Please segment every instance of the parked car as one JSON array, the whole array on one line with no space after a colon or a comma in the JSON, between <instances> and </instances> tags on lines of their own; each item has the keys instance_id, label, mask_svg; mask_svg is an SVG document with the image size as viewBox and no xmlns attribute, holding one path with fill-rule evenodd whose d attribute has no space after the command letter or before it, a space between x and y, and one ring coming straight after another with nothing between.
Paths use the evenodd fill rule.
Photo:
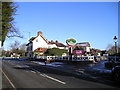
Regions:
<instances>
[{"instance_id":1,"label":"parked car","mask_svg":"<svg viewBox=\"0 0 120 90\"><path fill-rule=\"evenodd\" d=\"M116 66L120 65L120 58L117 58L115 62L115 59L111 58L109 58L107 62L104 63L105 67L111 69Z\"/></svg>"},{"instance_id":2,"label":"parked car","mask_svg":"<svg viewBox=\"0 0 120 90\"><path fill-rule=\"evenodd\" d=\"M120 82L120 65L116 65L118 66L113 67L112 71L112 75L115 81L116 81Z\"/></svg>"},{"instance_id":3,"label":"parked car","mask_svg":"<svg viewBox=\"0 0 120 90\"><path fill-rule=\"evenodd\" d=\"M105 68L111 69L115 66L115 62L113 61L108 61L104 63Z\"/></svg>"}]
</instances>

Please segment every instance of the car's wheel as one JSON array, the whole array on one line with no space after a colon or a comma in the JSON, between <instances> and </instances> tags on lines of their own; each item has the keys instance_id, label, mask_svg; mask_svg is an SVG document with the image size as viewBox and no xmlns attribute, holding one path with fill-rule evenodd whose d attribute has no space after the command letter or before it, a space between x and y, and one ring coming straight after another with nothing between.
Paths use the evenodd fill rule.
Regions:
<instances>
[{"instance_id":1,"label":"car's wheel","mask_svg":"<svg viewBox=\"0 0 120 90\"><path fill-rule=\"evenodd\" d=\"M115 80L120 82L120 72L115 72L113 75L113 76Z\"/></svg>"}]
</instances>

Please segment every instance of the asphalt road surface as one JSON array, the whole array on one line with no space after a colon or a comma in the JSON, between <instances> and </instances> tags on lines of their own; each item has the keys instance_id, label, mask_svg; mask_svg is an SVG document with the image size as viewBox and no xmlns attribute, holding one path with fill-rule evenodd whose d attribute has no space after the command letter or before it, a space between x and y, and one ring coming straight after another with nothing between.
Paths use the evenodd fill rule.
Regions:
<instances>
[{"instance_id":1,"label":"asphalt road surface","mask_svg":"<svg viewBox=\"0 0 120 90\"><path fill-rule=\"evenodd\" d=\"M83 78L85 77L76 76L70 73L60 71L60 70L49 68L47 66L43 65L36 64L29 61L10 60L3 60L2 63L2 70L1 68L2 76L2 88L114 88L112 89L117 88L119 87L109 85L102 83L100 83L91 79Z\"/></svg>"}]
</instances>

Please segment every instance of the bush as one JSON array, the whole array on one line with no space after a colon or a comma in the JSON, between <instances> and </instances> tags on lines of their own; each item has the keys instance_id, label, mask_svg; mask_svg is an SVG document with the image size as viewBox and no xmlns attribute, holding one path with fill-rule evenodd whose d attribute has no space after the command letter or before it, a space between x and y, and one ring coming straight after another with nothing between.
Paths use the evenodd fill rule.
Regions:
<instances>
[{"instance_id":1,"label":"bush","mask_svg":"<svg viewBox=\"0 0 120 90\"><path fill-rule=\"evenodd\" d=\"M62 56L63 53L67 53L67 50L65 49L53 48L52 49L48 49L45 53L45 55L56 56Z\"/></svg>"}]
</instances>

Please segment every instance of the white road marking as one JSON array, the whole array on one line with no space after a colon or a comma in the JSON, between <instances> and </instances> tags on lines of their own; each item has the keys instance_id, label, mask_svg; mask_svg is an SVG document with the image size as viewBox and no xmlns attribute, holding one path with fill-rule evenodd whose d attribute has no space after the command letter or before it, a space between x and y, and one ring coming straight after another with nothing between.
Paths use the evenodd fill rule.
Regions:
<instances>
[{"instance_id":1,"label":"white road marking","mask_svg":"<svg viewBox=\"0 0 120 90\"><path fill-rule=\"evenodd\" d=\"M58 82L62 84L66 84L66 82L64 82L55 78L52 77L45 74L43 74L37 70L32 68L29 68L33 71L30 72L37 73L35 72L40 73L41 76L45 77ZM26 66L28 66L27 64Z\"/></svg>"},{"instance_id":2,"label":"white road marking","mask_svg":"<svg viewBox=\"0 0 120 90\"><path fill-rule=\"evenodd\" d=\"M38 72L36 69L30 68L32 70Z\"/></svg>"},{"instance_id":3,"label":"white road marking","mask_svg":"<svg viewBox=\"0 0 120 90\"><path fill-rule=\"evenodd\" d=\"M7 76L3 71L0 67L0 69L1 71L7 79L13 88L15 88L15 90L16 90L16 87L15 86Z\"/></svg>"},{"instance_id":4,"label":"white road marking","mask_svg":"<svg viewBox=\"0 0 120 90\"><path fill-rule=\"evenodd\" d=\"M55 78L52 77L42 73L37 71L36 69L31 68L31 70L33 70L39 73L40 73L41 76L45 77L58 82L64 84L66 84L66 82L64 82Z\"/></svg>"},{"instance_id":5,"label":"white road marking","mask_svg":"<svg viewBox=\"0 0 120 90\"><path fill-rule=\"evenodd\" d=\"M36 72L31 70L31 72L36 73Z\"/></svg>"},{"instance_id":6,"label":"white road marking","mask_svg":"<svg viewBox=\"0 0 120 90\"><path fill-rule=\"evenodd\" d=\"M84 71L78 71L76 72L84 73Z\"/></svg>"},{"instance_id":7,"label":"white road marking","mask_svg":"<svg viewBox=\"0 0 120 90\"><path fill-rule=\"evenodd\" d=\"M58 82L64 84L66 84L66 82L64 82L55 78L52 77L45 74L39 74L42 76L50 79Z\"/></svg>"}]
</instances>

